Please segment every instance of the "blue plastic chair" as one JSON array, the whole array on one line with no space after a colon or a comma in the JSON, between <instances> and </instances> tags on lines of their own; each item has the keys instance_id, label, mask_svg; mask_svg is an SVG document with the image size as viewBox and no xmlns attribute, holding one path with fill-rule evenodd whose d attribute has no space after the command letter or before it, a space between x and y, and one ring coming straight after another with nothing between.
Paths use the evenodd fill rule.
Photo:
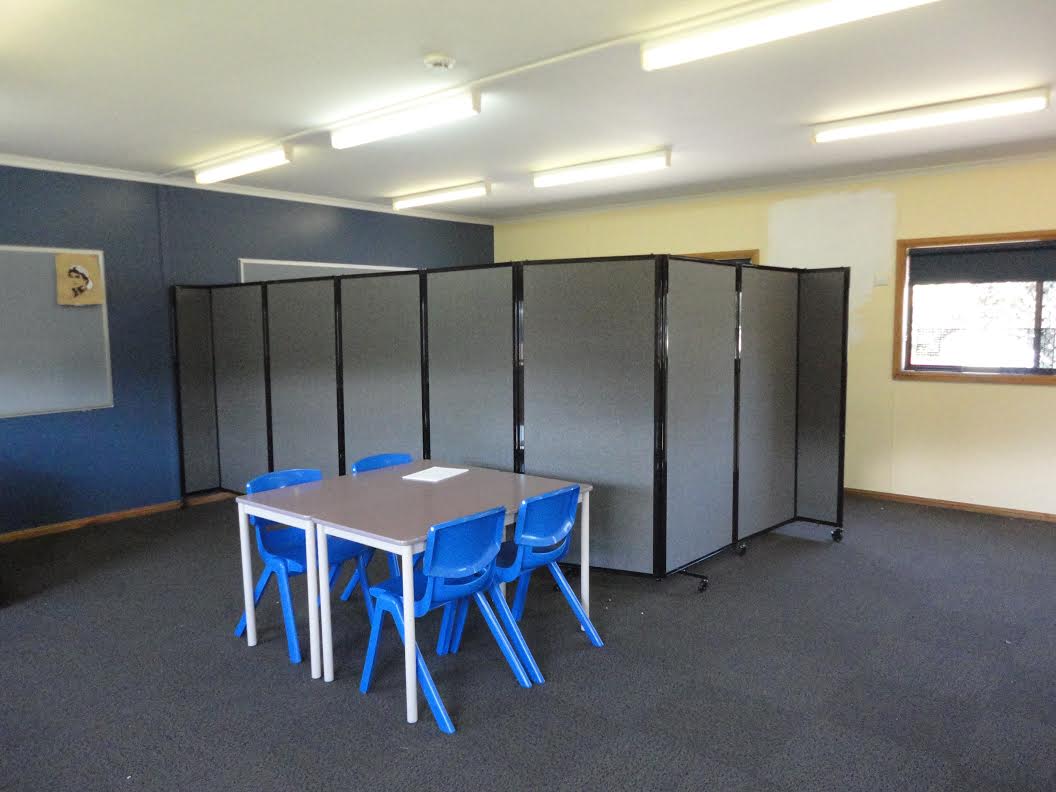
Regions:
<instances>
[{"instance_id":1,"label":"blue plastic chair","mask_svg":"<svg viewBox=\"0 0 1056 792\"><path fill-rule=\"evenodd\" d=\"M279 590L289 653L290 663L301 663L301 656L289 583L289 577L306 572L306 547L305 532L298 528L286 526L273 527L277 523L250 515L249 520L255 530L258 551L264 563L264 569L255 587L253 603L259 603L269 580L274 574ZM358 565L348 587L349 594L358 582L363 592L368 615L372 614L367 567L374 553L373 549L357 543L335 537L328 537L329 573L329 585L332 586L343 562L355 558ZM246 492L250 494L322 480L321 471L314 469L288 469L258 476L246 484ZM246 620L244 612L233 634L240 636L245 632Z\"/></svg>"},{"instance_id":2,"label":"blue plastic chair","mask_svg":"<svg viewBox=\"0 0 1056 792\"><path fill-rule=\"evenodd\" d=\"M433 526L429 529L422 571L414 574L414 612L416 620L434 609L444 608L447 622L448 604L475 602L521 687L530 687L531 683L502 627L515 625L512 614L504 601L497 617L484 594L493 584L495 559L500 547L505 518L505 508L498 508ZM371 624L371 632L360 687L362 693L368 692L378 647L384 613L390 613L402 642L404 638L402 579L394 577L370 589L375 599ZM427 701L441 731L452 734L455 730L419 648L415 647L417 656L417 675Z\"/></svg>"},{"instance_id":3,"label":"blue plastic chair","mask_svg":"<svg viewBox=\"0 0 1056 792\"><path fill-rule=\"evenodd\" d=\"M518 581L512 611L515 622L523 617L531 575L534 571L545 566L550 572L577 619L593 645L601 647L603 642L557 563L568 554L579 495L579 485L574 485L526 499L520 504L513 541L503 543L496 560L496 572L491 594L494 601L505 601L497 584ZM452 622L447 625L452 632L438 647L438 653L458 651L465 623L465 609L460 607ZM522 662L537 683L542 683L542 675L535 660L518 630L517 638L511 634Z\"/></svg>"},{"instance_id":4,"label":"blue plastic chair","mask_svg":"<svg viewBox=\"0 0 1056 792\"><path fill-rule=\"evenodd\" d=\"M348 471L352 475L413 462L413 456L403 453L383 453L362 458L352 463ZM397 577L401 574L399 561L396 555L389 553L388 560L390 574ZM341 599L347 601L351 595L354 587L351 581L342 594ZM417 561L419 556L414 560Z\"/></svg>"},{"instance_id":5,"label":"blue plastic chair","mask_svg":"<svg viewBox=\"0 0 1056 792\"><path fill-rule=\"evenodd\" d=\"M370 456L357 460L351 464L349 471L352 475L393 466L410 463L414 460L411 455L403 453L384 453Z\"/></svg>"}]
</instances>

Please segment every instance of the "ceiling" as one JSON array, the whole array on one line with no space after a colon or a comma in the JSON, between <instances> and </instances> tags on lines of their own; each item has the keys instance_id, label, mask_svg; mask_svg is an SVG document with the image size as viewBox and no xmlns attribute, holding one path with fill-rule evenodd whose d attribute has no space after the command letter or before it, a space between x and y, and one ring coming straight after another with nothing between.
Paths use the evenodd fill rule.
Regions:
<instances>
[{"instance_id":1,"label":"ceiling","mask_svg":"<svg viewBox=\"0 0 1056 792\"><path fill-rule=\"evenodd\" d=\"M811 142L810 124L887 110L1056 83L1056 3L1051 0L950 0L661 71L642 72L637 56L641 34L738 4L725 0L535 0L530 4L496 0L433 2L223 0L144 4L140 1L0 0L0 162L26 157L182 179L194 165L292 136L296 157L291 165L237 179L234 184L388 207L393 196L481 180L492 182L492 195L435 208L488 221L592 206L988 158L1056 149L1056 109L1027 116L818 146ZM482 115L448 126L342 151L331 150L325 128L353 115L451 87L481 81ZM658 173L549 189L532 189L530 171L661 148L672 147L672 168ZM454 70L438 74L425 70L421 58L437 50L457 59Z\"/></svg>"}]
</instances>

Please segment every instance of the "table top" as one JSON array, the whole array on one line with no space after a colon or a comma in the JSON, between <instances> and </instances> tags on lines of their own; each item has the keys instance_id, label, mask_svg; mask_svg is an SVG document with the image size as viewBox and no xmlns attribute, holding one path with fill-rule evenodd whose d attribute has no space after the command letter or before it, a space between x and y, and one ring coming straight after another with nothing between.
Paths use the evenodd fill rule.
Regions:
<instances>
[{"instance_id":1,"label":"table top","mask_svg":"<svg viewBox=\"0 0 1056 792\"><path fill-rule=\"evenodd\" d=\"M371 534L396 544L415 544L423 541L430 526L500 506L506 507L508 517L516 514L522 499L570 486L572 482L469 466L467 472L436 483L403 480L402 476L435 466L468 468L434 460L417 460L410 463L354 475L350 475L237 497L239 503L259 506L298 519L310 519L327 527L348 529ZM581 492L589 492L593 487L580 483Z\"/></svg>"}]
</instances>

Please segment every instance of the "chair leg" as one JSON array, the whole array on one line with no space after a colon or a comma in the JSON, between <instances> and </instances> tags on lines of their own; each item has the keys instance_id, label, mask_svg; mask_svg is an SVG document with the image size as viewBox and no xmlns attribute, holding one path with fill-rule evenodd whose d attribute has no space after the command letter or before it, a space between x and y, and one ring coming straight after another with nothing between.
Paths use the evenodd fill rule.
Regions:
<instances>
[{"instance_id":1,"label":"chair leg","mask_svg":"<svg viewBox=\"0 0 1056 792\"><path fill-rule=\"evenodd\" d=\"M442 618L437 641L436 655L444 655L448 653L451 641L451 634L454 615L457 608L457 602L448 602L443 609Z\"/></svg>"},{"instance_id":2,"label":"chair leg","mask_svg":"<svg viewBox=\"0 0 1056 792\"><path fill-rule=\"evenodd\" d=\"M479 591L472 596L476 603L519 684L526 688L531 687L531 682L515 651L483 592Z\"/></svg>"},{"instance_id":3,"label":"chair leg","mask_svg":"<svg viewBox=\"0 0 1056 792\"><path fill-rule=\"evenodd\" d=\"M532 682L536 684L543 684L545 680L537 663L525 640L501 591L498 586L493 586L489 591L497 615Z\"/></svg>"},{"instance_id":4,"label":"chair leg","mask_svg":"<svg viewBox=\"0 0 1056 792\"><path fill-rule=\"evenodd\" d=\"M330 566L328 583L328 587L332 589L335 580L340 570L341 564L334 564Z\"/></svg>"},{"instance_id":5,"label":"chair leg","mask_svg":"<svg viewBox=\"0 0 1056 792\"><path fill-rule=\"evenodd\" d=\"M459 649L468 613L469 602L468 598L459 601L457 610L451 627L452 631L452 636L449 642L449 652L452 654L457 654Z\"/></svg>"},{"instance_id":6,"label":"chair leg","mask_svg":"<svg viewBox=\"0 0 1056 792\"><path fill-rule=\"evenodd\" d=\"M370 585L367 568L373 554L369 553L359 557L357 560L357 572L360 574L359 581L364 599L364 603L368 618L372 618L375 607L370 592Z\"/></svg>"},{"instance_id":7,"label":"chair leg","mask_svg":"<svg viewBox=\"0 0 1056 792\"><path fill-rule=\"evenodd\" d=\"M280 599L284 617L290 662L296 664L301 662L301 657L288 574L283 570L275 572L280 594Z\"/></svg>"},{"instance_id":8,"label":"chair leg","mask_svg":"<svg viewBox=\"0 0 1056 792\"><path fill-rule=\"evenodd\" d=\"M560 569L557 562L552 562L547 565L555 581L587 635L593 645L597 647L603 646L603 642L583 608L578 598Z\"/></svg>"},{"instance_id":9,"label":"chair leg","mask_svg":"<svg viewBox=\"0 0 1056 792\"><path fill-rule=\"evenodd\" d=\"M254 593L254 604L259 603L268 582L273 573L270 568L265 568L257 582ZM244 634L246 627L246 616L244 611L242 616L235 629L234 634L236 637L240 637Z\"/></svg>"},{"instance_id":10,"label":"chair leg","mask_svg":"<svg viewBox=\"0 0 1056 792\"><path fill-rule=\"evenodd\" d=\"M357 564L356 569L345 588L340 596L341 601L348 601L350 598L360 578L362 570L362 564Z\"/></svg>"},{"instance_id":11,"label":"chair leg","mask_svg":"<svg viewBox=\"0 0 1056 792\"><path fill-rule=\"evenodd\" d=\"M524 572L518 579L512 610L513 616L518 623L522 619L526 604L526 600L530 582L531 572Z\"/></svg>"},{"instance_id":12,"label":"chair leg","mask_svg":"<svg viewBox=\"0 0 1056 792\"><path fill-rule=\"evenodd\" d=\"M440 697L438 690L426 665L420 649L416 646L417 681L428 703L440 730L446 733L451 734L455 732L455 727ZM401 612L391 612L401 640L404 641L403 617Z\"/></svg>"},{"instance_id":13,"label":"chair leg","mask_svg":"<svg viewBox=\"0 0 1056 792\"><path fill-rule=\"evenodd\" d=\"M360 692L364 694L368 692L377 650L379 643L383 612L381 608L375 607L370 618L371 630L360 682Z\"/></svg>"}]
</instances>

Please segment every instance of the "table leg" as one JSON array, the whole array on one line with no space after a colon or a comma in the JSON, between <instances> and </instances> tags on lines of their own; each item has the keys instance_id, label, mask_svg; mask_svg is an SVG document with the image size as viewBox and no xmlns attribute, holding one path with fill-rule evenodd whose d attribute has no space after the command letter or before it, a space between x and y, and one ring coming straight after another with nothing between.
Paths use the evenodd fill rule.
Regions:
<instances>
[{"instance_id":1,"label":"table leg","mask_svg":"<svg viewBox=\"0 0 1056 792\"><path fill-rule=\"evenodd\" d=\"M306 550L306 572L308 596L309 636L310 641L311 675L313 679L322 677L320 651L319 620L319 611L318 607L319 593L317 563L317 548L315 524L310 522L305 528Z\"/></svg>"},{"instance_id":2,"label":"table leg","mask_svg":"<svg viewBox=\"0 0 1056 792\"><path fill-rule=\"evenodd\" d=\"M242 575L244 594L244 605L246 620L246 630L247 644L254 647L257 642L253 583L252 572L252 561L249 524L248 518L244 506L238 504L238 516L240 536Z\"/></svg>"},{"instance_id":3,"label":"table leg","mask_svg":"<svg viewBox=\"0 0 1056 792\"><path fill-rule=\"evenodd\" d=\"M407 720L410 724L418 721L418 695L416 671L416 642L414 604L414 591L413 550L409 545L401 553L403 593L406 692Z\"/></svg>"},{"instance_id":4,"label":"table leg","mask_svg":"<svg viewBox=\"0 0 1056 792\"><path fill-rule=\"evenodd\" d=\"M582 499L581 512L581 534L580 538L581 558L581 599L583 607L589 617L590 608L589 603L589 510L590 492L585 492Z\"/></svg>"},{"instance_id":5,"label":"table leg","mask_svg":"<svg viewBox=\"0 0 1056 792\"><path fill-rule=\"evenodd\" d=\"M331 594L329 583L329 566L327 537L324 528L319 525L316 530L318 564L319 594L322 648L323 681L332 682L334 677L332 635Z\"/></svg>"}]
</instances>

